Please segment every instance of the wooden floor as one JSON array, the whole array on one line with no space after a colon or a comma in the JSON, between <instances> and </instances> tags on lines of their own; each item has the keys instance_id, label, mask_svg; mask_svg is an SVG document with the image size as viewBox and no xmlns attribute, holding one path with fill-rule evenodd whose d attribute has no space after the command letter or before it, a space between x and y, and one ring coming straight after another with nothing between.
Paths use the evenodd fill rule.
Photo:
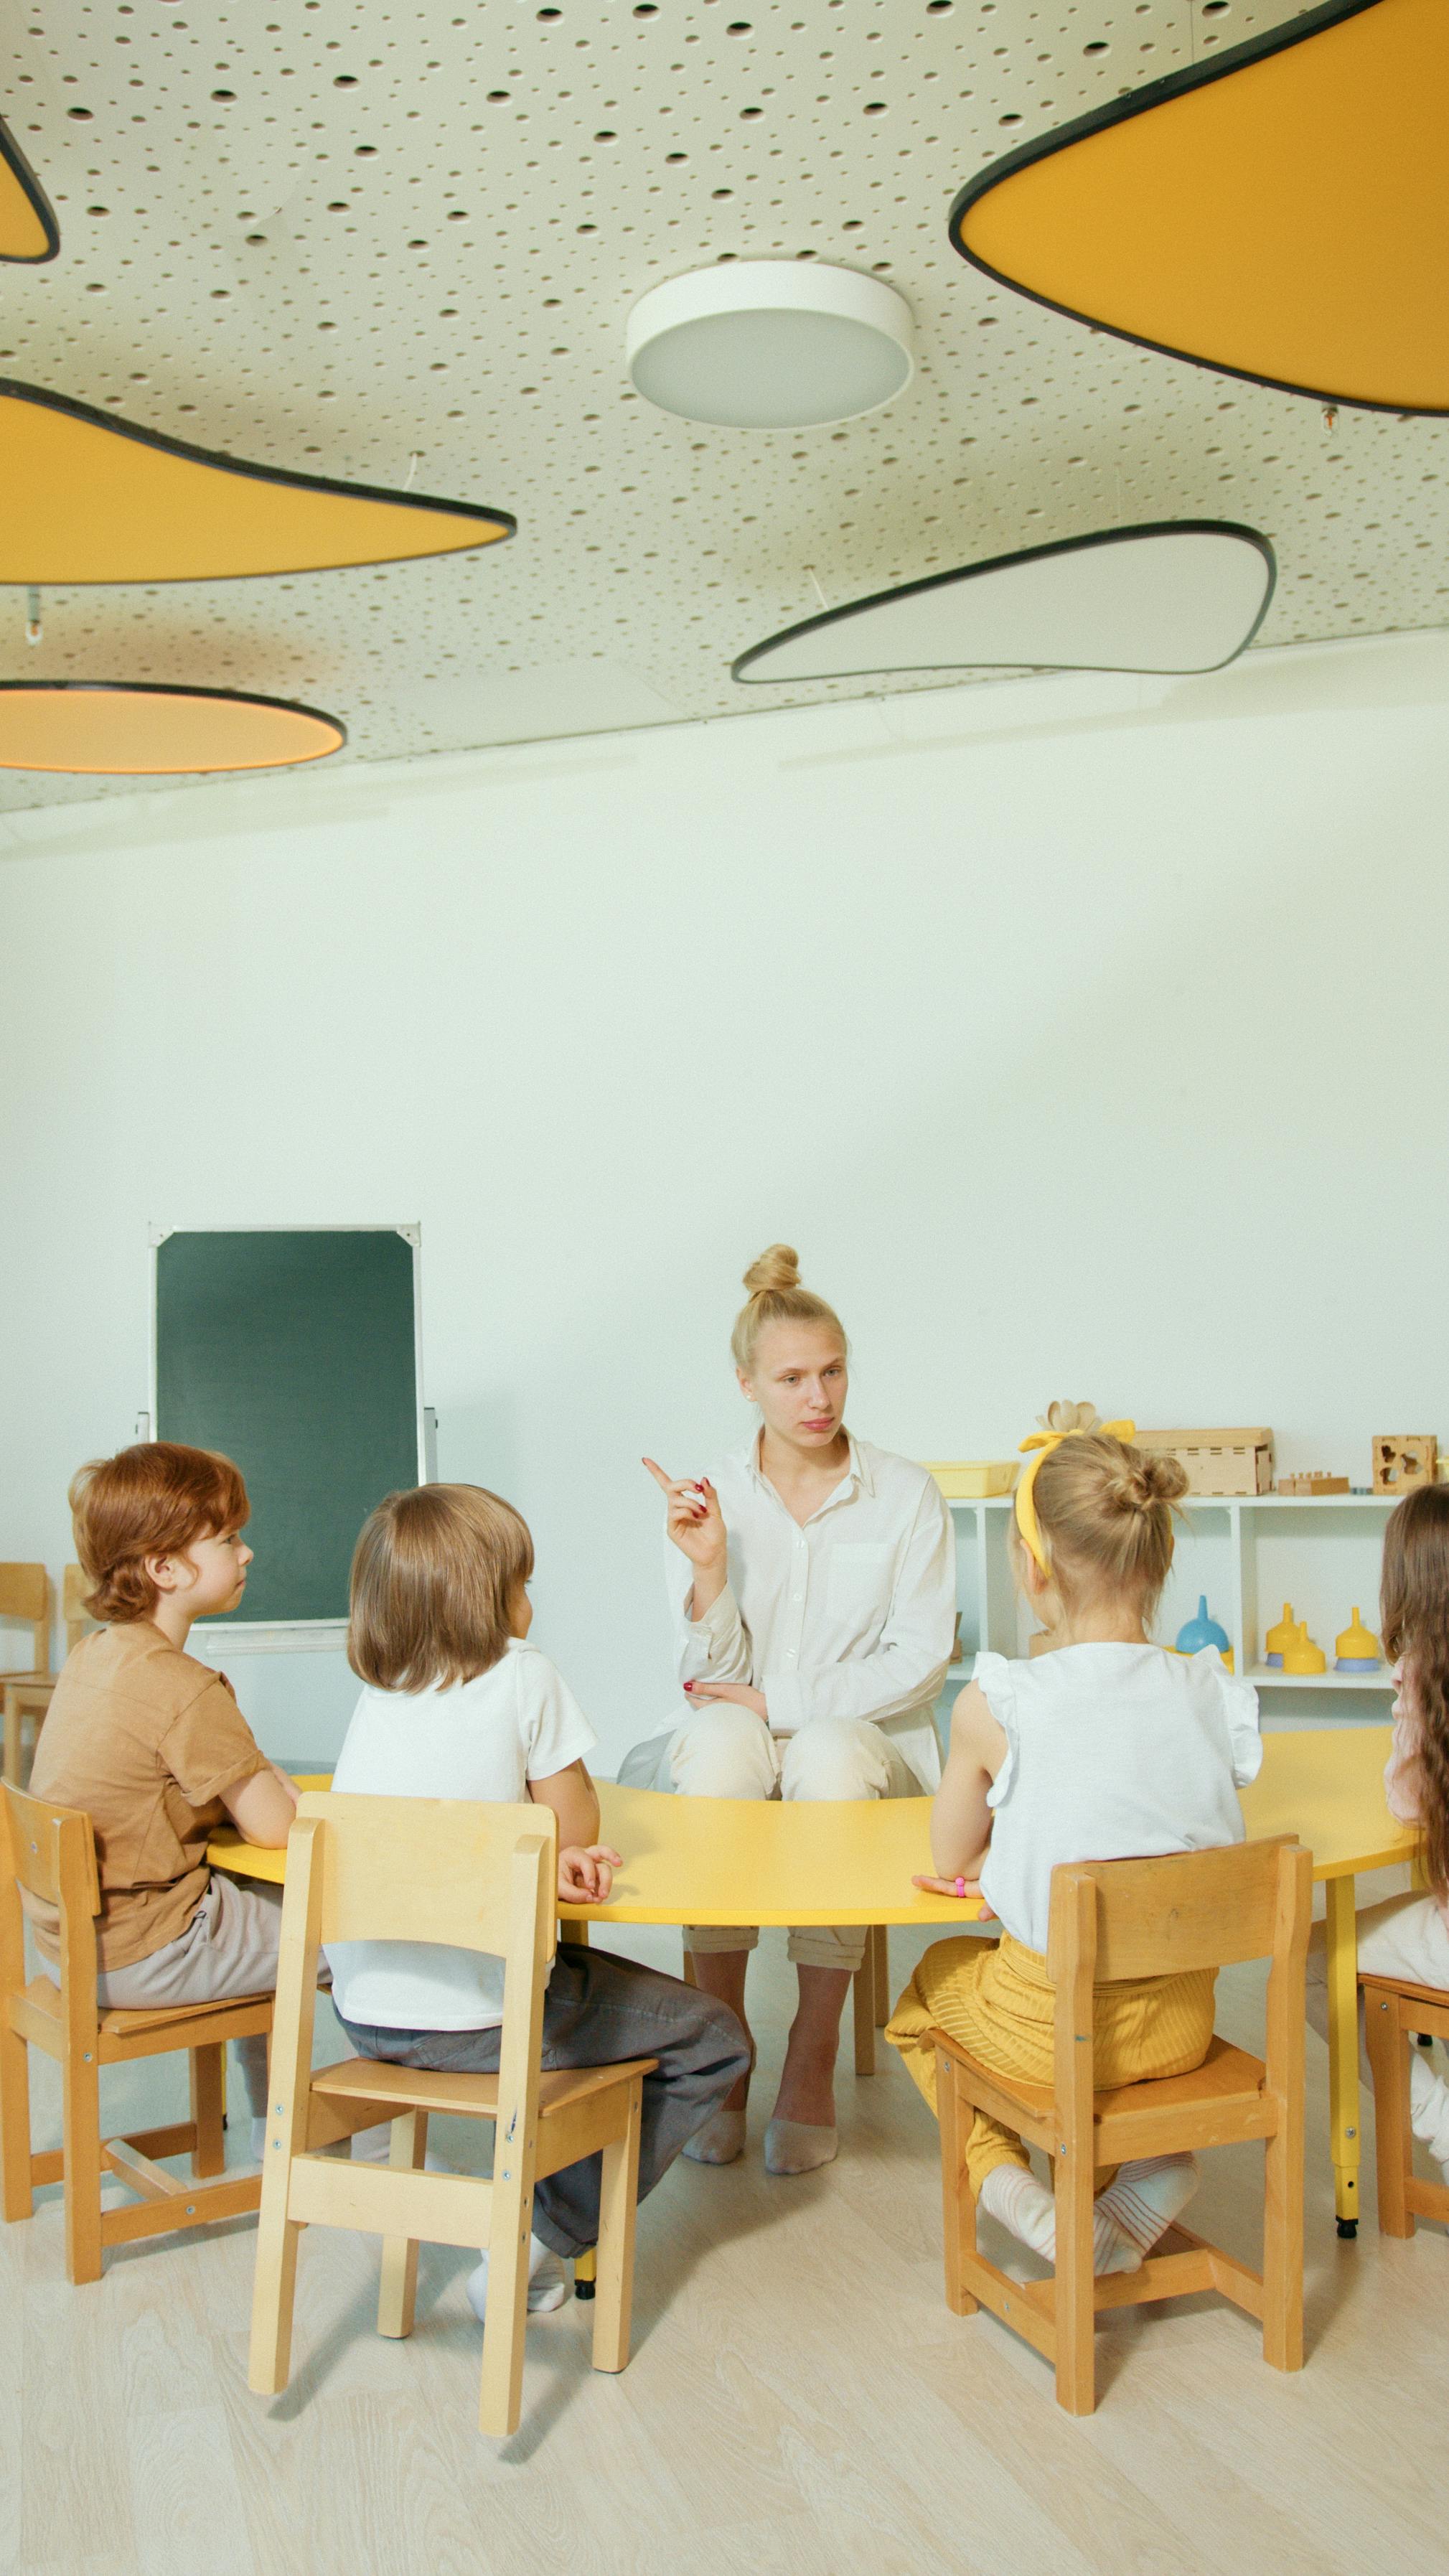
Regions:
<instances>
[{"instance_id":1,"label":"wooden floor","mask_svg":"<svg viewBox=\"0 0 1449 2576\"><path fill-rule=\"evenodd\" d=\"M751 1980L763 2056L748 2160L722 2172L677 2164L641 2218L634 2360L622 2378L594 2377L587 2365L588 2309L572 2303L530 2326L522 2431L500 2448L474 2430L480 2333L464 2303L465 2253L434 2247L421 2258L417 2332L403 2345L374 2335L376 2243L317 2231L302 2242L293 2385L279 2401L252 2398L244 2382L253 2236L250 2223L115 2253L99 2286L72 2291L63 2279L59 2195L47 2191L31 2223L0 2230L0 2568L27 2576L594 2576L1167 2576L1365 2576L1443 2564L1446 2494L1443 2424L1449 2240L1428 2228L1409 2244L1336 2240L1325 2144L1324 2049L1310 2034L1308 2368L1290 2379L1264 2369L1248 2321L1206 2300L1117 2314L1100 2329L1101 2407L1087 2423L1057 2412L1043 2365L990 2318L952 2319L941 2299L936 2131L890 2051L874 2080L840 2079L842 2157L824 2174L769 2182L758 2149L790 1996L781 1935L767 1935ZM1257 2150L1211 2157L1192 2223L1256 2260ZM180 2068L159 2062L114 2077L109 2126L166 2118ZM1252 2046L1258 2025L1257 1971L1221 1981L1219 2027ZM434 2143L461 2164L475 2151L464 2124L438 2122ZM674 1935L628 1934L633 1954L675 1965ZM40 2091L37 2143L59 2142L58 2101ZM901 1984L921 1944L895 1935L891 1970Z\"/></svg>"}]
</instances>

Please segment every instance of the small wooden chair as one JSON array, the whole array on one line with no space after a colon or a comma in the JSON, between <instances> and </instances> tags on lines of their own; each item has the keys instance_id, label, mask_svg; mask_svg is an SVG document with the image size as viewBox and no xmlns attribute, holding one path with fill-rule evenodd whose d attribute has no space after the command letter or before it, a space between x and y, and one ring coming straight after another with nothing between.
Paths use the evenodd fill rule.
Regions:
<instances>
[{"instance_id":1,"label":"small wooden chair","mask_svg":"<svg viewBox=\"0 0 1449 2576\"><path fill-rule=\"evenodd\" d=\"M1412 2169L1413 2134L1410 2124L1410 2051L1418 2034L1449 2040L1449 1993L1413 1983L1363 1974L1359 1979L1375 2109L1378 2223L1381 2233L1398 2238L1412 2237L1418 2215L1449 2224L1449 2185L1418 2180Z\"/></svg>"},{"instance_id":2,"label":"small wooden chair","mask_svg":"<svg viewBox=\"0 0 1449 2576\"><path fill-rule=\"evenodd\" d=\"M557 1822L549 1808L311 1792L303 1797L289 1838L249 2375L252 2390L275 2395L288 2381L298 2239L304 2224L367 2231L384 2237L377 2331L400 2338L413 2330L418 2241L488 2248L491 2278L483 2343L480 2424L485 2434L511 2435L520 2419L529 2242L535 2181L602 2149L602 2192L592 2359L596 2370L621 2371L628 2362L642 2080L658 2061L649 2058L541 2075L544 1980L555 1949ZM502 1955L505 1987L499 2073L427 2072L355 2058L311 2072L312 2031L319 1946L360 1939L432 1942ZM439 2111L494 2124L494 2177L430 2174L423 2169L429 2115ZM383 2117L393 2122L389 2167L340 2160L321 2151Z\"/></svg>"},{"instance_id":3,"label":"small wooden chair","mask_svg":"<svg viewBox=\"0 0 1449 2576\"><path fill-rule=\"evenodd\" d=\"M1213 2289L1262 2322L1264 2359L1285 2372L1302 2367L1304 1981L1311 1903L1311 1854L1287 1836L1178 1856L1059 1866L1052 1873L1048 1961L1055 1992L1055 2074L1052 2086L1030 2085L988 2070L939 2029L936 2033L948 2306L965 2316L982 2303L1055 2365L1057 2401L1069 2412L1088 2415L1095 2406L1094 2321L1098 2310ZM1266 2144L1266 2183L1263 2275L1178 2226L1175 2249L1146 2259L1138 2272L1093 2280L1093 2208L1096 2171L1122 2161L1261 2138ZM1270 1955L1265 2062L1214 2038L1202 2067L1183 2076L1094 2090L1093 1986L1225 1965L1266 1955ZM1057 2251L1054 2280L1018 2283L976 2250L975 2207L965 2176L965 2149L976 2108L1013 2129L1050 2159L1054 2182Z\"/></svg>"},{"instance_id":4,"label":"small wooden chair","mask_svg":"<svg viewBox=\"0 0 1449 2576\"><path fill-rule=\"evenodd\" d=\"M25 1719L33 1719L31 1753L59 1677L47 1671L36 1675L3 1677L3 1775L17 1786L23 1785ZM91 1584L78 1565L68 1565L64 1570L62 1589L62 1616L67 1656L95 1624L84 1603ZM47 1629L47 1665L49 1654Z\"/></svg>"},{"instance_id":5,"label":"small wooden chair","mask_svg":"<svg viewBox=\"0 0 1449 2576\"><path fill-rule=\"evenodd\" d=\"M103 2248L257 2210L261 2189L259 2176L201 2183L224 2172L223 2063L226 2042L270 2030L273 1997L149 2009L97 2011L95 1923L100 1899L91 1821L84 1813L35 1801L6 1784L3 1790L3 1878L0 1882L0 2159L3 2163L3 2212L7 2222L32 2216L34 2186L60 2181L64 2184L66 2270L73 2284L100 2278ZM190 2120L127 2137L101 2138L99 2106L100 2067L184 2049L190 2052ZM63 2149L31 2152L28 2047L38 2047L63 2068ZM42 1974L26 1985L21 1887L60 1910L60 1982ZM101 2208L102 2181L117 2178L140 2198L110 2209ZM191 2184L163 2170L154 2158L191 2153Z\"/></svg>"},{"instance_id":6,"label":"small wooden chair","mask_svg":"<svg viewBox=\"0 0 1449 2576\"><path fill-rule=\"evenodd\" d=\"M0 1621L31 1626L32 1635L31 1662L25 1667L0 1671L0 1690L6 1694L5 1729L5 1775L15 1776L11 1758L9 1693L13 1686L48 1684L51 1678L51 1593L47 1570L43 1564L9 1562L0 1564Z\"/></svg>"}]
</instances>

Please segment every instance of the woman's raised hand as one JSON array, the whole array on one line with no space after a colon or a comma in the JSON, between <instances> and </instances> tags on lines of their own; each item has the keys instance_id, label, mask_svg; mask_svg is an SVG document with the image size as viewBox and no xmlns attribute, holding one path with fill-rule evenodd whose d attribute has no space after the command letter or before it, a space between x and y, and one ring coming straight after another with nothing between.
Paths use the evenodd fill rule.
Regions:
<instances>
[{"instance_id":1,"label":"woman's raised hand","mask_svg":"<svg viewBox=\"0 0 1449 2576\"><path fill-rule=\"evenodd\" d=\"M709 1480L672 1480L656 1462L646 1456L642 1462L667 1498L667 1536L701 1572L724 1568L727 1555L727 1533L717 1495Z\"/></svg>"}]
</instances>

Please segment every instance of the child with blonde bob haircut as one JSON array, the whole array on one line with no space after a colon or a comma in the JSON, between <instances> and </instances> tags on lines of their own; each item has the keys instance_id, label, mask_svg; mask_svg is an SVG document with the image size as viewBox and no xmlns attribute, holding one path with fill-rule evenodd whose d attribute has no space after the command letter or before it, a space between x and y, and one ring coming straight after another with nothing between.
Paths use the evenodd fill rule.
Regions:
<instances>
[{"instance_id":1,"label":"child with blonde bob haircut","mask_svg":"<svg viewBox=\"0 0 1449 2576\"><path fill-rule=\"evenodd\" d=\"M437 1484L387 1496L365 1524L353 1559L349 1659L364 1685L333 1778L337 1792L547 1804L559 1819L558 1895L567 1901L604 1902L621 1856L598 1841L599 1802L585 1762L596 1738L561 1675L530 1638L533 1543L523 1518L502 1498L472 1485ZM546 2071L652 2057L659 2063L644 2079L638 2197L648 2194L689 2138L710 2119L749 2061L746 2040L729 2008L673 1978L591 1946L560 1942L545 2001L542 2063ZM432 1944L367 1940L328 1946L335 2006L350 2041L365 2057L424 2070L497 2071L503 2006L503 1961L480 1952ZM556 2308L566 2294L562 2280L541 2275L549 2251L571 2259L597 2242L602 2158L595 2153L536 2184L529 2308ZM477 2316L486 2311L487 2252L466 2286Z\"/></svg>"},{"instance_id":2,"label":"child with blonde bob haircut","mask_svg":"<svg viewBox=\"0 0 1449 2576\"><path fill-rule=\"evenodd\" d=\"M1046 1631L1029 1661L983 1652L953 1708L949 1757L932 1816L933 1859L942 1876L917 1882L945 1893L980 1895L1003 1928L999 1947L959 1937L931 1947L897 2005L886 2034L935 2108L934 2029L943 2029L988 2067L1030 2083L1052 2082L1055 1995L1045 1972L1052 1870L1060 1863L1166 1854L1242 1841L1245 1831L1235 1788L1255 1777L1261 1761L1256 1692L1227 1673L1215 1648L1181 1659L1151 1644L1147 1631L1173 1558L1173 1507L1187 1486L1179 1463L1131 1447L1132 1424L1098 1425L1092 1407L1053 1404L1017 1488L1011 1547L1016 1585ZM1093 2015L1097 2082L1107 2087L1188 2072L1203 2062L1213 2033L1213 1970L1099 1986ZM1124 2163L1097 2199L1094 2256L1098 2273L1133 2270L1186 2204L1198 2179L1193 2157L1179 2154ZM979 2206L1047 2260L1056 2253L1053 2192L1033 2174L1020 2136L978 2111L965 2149L969 2185Z\"/></svg>"}]
</instances>

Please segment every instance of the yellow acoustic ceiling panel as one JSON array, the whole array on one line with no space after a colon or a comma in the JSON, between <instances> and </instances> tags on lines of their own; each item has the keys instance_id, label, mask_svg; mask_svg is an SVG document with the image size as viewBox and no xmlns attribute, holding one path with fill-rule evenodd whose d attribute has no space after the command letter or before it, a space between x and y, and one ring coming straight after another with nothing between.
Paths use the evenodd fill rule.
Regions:
<instances>
[{"instance_id":1,"label":"yellow acoustic ceiling panel","mask_svg":"<svg viewBox=\"0 0 1449 2576\"><path fill-rule=\"evenodd\" d=\"M37 264L54 258L59 248L59 233L53 210L26 159L4 122L0 119L0 260Z\"/></svg>"},{"instance_id":2,"label":"yellow acoustic ceiling panel","mask_svg":"<svg viewBox=\"0 0 1449 2576\"><path fill-rule=\"evenodd\" d=\"M951 238L962 255L989 276L1067 314L1158 350L1277 387L1368 407L1437 414L1449 409L1449 0L1332 0L1268 34L1102 108L994 163L964 189L951 210Z\"/></svg>"},{"instance_id":3,"label":"yellow acoustic ceiling panel","mask_svg":"<svg viewBox=\"0 0 1449 2576\"><path fill-rule=\"evenodd\" d=\"M109 775L158 775L270 769L317 760L341 748L347 738L343 726L331 717L286 701L222 690L177 688L141 683L0 682L0 768Z\"/></svg>"},{"instance_id":4,"label":"yellow acoustic ceiling panel","mask_svg":"<svg viewBox=\"0 0 1449 2576\"><path fill-rule=\"evenodd\" d=\"M515 532L508 513L246 464L185 444L17 381L0 379L0 583L39 585L208 579L334 569L452 553L491 544Z\"/></svg>"}]
</instances>

